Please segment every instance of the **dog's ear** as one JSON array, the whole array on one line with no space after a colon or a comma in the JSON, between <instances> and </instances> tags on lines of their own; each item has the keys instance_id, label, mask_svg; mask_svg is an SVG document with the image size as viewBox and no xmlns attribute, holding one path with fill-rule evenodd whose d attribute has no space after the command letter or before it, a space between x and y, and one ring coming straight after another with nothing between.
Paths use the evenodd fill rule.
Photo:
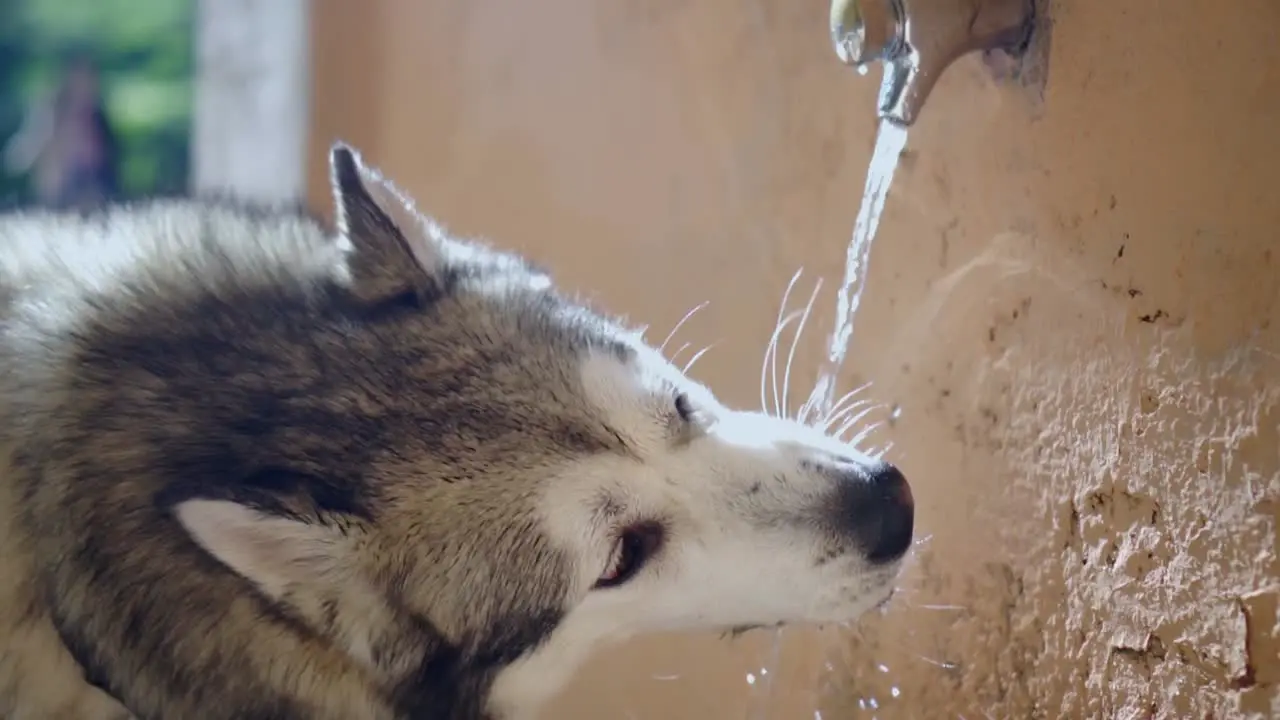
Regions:
<instances>
[{"instance_id":1,"label":"dog's ear","mask_svg":"<svg viewBox=\"0 0 1280 720\"><path fill-rule=\"evenodd\" d=\"M183 501L175 507L175 515L196 543L232 570L252 582L269 597L279 600L291 589L321 585L339 585L350 581L353 547L351 537L330 526L273 515L232 501L201 499Z\"/></svg>"},{"instance_id":2,"label":"dog's ear","mask_svg":"<svg viewBox=\"0 0 1280 720\"><path fill-rule=\"evenodd\" d=\"M412 202L375 169L365 165L357 151L342 143L335 143L330 150L330 177L335 206L335 219L340 235L351 244L352 293L363 303L374 305L396 300L421 301L437 293L442 272L441 243L433 232L432 224L416 210Z\"/></svg>"}]
</instances>

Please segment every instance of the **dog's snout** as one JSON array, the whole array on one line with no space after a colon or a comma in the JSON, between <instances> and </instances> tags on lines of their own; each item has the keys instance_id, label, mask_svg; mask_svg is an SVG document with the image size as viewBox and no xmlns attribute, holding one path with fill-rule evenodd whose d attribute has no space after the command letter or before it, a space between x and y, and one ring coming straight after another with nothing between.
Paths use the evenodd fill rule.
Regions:
<instances>
[{"instance_id":1,"label":"dog's snout","mask_svg":"<svg viewBox=\"0 0 1280 720\"><path fill-rule=\"evenodd\" d=\"M881 463L862 469L839 486L837 511L840 515L840 527L854 538L870 562L879 564L892 562L902 557L910 547L913 539L914 502L910 487L904 475L895 467L886 463Z\"/></svg>"}]
</instances>

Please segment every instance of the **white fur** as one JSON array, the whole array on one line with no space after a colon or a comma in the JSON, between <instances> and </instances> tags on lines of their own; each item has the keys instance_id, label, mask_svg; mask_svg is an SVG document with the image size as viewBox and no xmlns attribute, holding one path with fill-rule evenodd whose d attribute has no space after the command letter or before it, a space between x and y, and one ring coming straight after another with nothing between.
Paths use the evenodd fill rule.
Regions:
<instances>
[{"instance_id":1,"label":"white fur","mask_svg":"<svg viewBox=\"0 0 1280 720\"><path fill-rule=\"evenodd\" d=\"M500 674L490 696L491 709L505 720L529 717L557 691L593 649L640 632L793 623L841 622L851 620L889 597L900 563L873 567L854 552L820 564L822 534L801 519L819 507L835 481L828 476L803 470L799 462L837 455L870 465L872 461L852 448L796 421L724 408L706 388L690 381L656 352L640 346L638 360L629 366L604 353L589 357L581 371L588 396L637 453L637 460L605 455L581 461L548 486L543 505L549 533L578 559L580 589L584 596L545 644ZM590 590L609 562L614 540L611 529L637 518L663 518L670 528L665 546L633 579L617 588ZM665 425L676 389L688 393L706 421L705 433L683 447L672 447ZM601 491L620 501L621 513L614 523L601 523L594 511ZM779 518L772 528L759 524L764 517Z\"/></svg>"}]
</instances>

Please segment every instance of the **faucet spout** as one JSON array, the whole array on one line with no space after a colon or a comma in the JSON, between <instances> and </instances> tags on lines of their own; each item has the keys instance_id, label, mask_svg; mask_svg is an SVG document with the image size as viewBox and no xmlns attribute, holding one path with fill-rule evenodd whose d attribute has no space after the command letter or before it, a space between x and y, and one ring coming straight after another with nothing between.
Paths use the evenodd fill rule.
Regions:
<instances>
[{"instance_id":1,"label":"faucet spout","mask_svg":"<svg viewBox=\"0 0 1280 720\"><path fill-rule=\"evenodd\" d=\"M832 39L836 52L844 63L863 69L872 62L883 61L885 68L878 103L879 116L904 127L913 124L940 75L958 58L972 51L999 49L1014 51L1025 44L1030 34L1034 12L1034 0L831 0L830 18Z\"/></svg>"}]
</instances>

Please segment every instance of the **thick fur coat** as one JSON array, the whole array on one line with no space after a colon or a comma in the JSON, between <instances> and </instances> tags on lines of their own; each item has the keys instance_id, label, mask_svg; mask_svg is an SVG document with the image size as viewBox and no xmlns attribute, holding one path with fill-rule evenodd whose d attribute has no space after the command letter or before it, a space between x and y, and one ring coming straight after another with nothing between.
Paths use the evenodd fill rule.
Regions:
<instances>
[{"instance_id":1,"label":"thick fur coat","mask_svg":"<svg viewBox=\"0 0 1280 720\"><path fill-rule=\"evenodd\" d=\"M557 292L548 275L515 256L449 237L351 149L338 145L330 156L338 228L277 209L195 200L117 206L85 215L30 212L0 217L0 715L13 720L303 720L437 720L530 717L593 648L641 631L845 620L885 599L911 537L911 495L897 471L793 421L728 410L625 328Z\"/></svg>"}]
</instances>

